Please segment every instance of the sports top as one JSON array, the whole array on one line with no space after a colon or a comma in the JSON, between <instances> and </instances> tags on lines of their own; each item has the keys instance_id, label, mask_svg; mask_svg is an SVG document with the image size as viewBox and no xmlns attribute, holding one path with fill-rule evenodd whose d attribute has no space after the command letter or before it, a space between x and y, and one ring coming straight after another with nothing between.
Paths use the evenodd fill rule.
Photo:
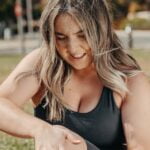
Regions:
<instances>
[{"instance_id":1,"label":"sports top","mask_svg":"<svg viewBox=\"0 0 150 150\"><path fill-rule=\"evenodd\" d=\"M86 113L84 113L73 111L65 107L64 106L65 112L65 119L62 121L49 121L46 117L46 115L48 111L48 107L43 107L46 101L44 97L42 101L35 109L35 116L44 120L51 124L56 125L54 124L61 125L62 125L77 133L85 139L95 145L98 149L103 150L124 150L128 149L124 146L126 142L125 139L122 123L121 115L121 111L120 110L117 106L114 99L112 90L107 87L103 87L102 93L98 103L95 108L90 111Z\"/></svg>"}]
</instances>

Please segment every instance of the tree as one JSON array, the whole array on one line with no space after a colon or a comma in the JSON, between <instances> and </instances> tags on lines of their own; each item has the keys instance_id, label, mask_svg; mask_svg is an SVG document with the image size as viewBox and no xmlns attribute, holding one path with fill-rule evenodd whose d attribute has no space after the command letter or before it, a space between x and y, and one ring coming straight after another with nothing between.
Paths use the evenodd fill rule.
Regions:
<instances>
[{"instance_id":1,"label":"tree","mask_svg":"<svg viewBox=\"0 0 150 150\"><path fill-rule=\"evenodd\" d=\"M17 28L17 21L14 10L15 6L16 0L0 0L0 26L2 23L5 27L7 26L13 29L14 30L18 29ZM38 20L40 17L42 9L41 0L32 0L33 9L32 11L33 15L33 19L36 20ZM28 0L21 0L22 4L23 13L22 16L23 14L23 19L26 20L27 20L26 11L26 1ZM26 30L26 27L25 28Z\"/></svg>"},{"instance_id":2,"label":"tree","mask_svg":"<svg viewBox=\"0 0 150 150\"><path fill-rule=\"evenodd\" d=\"M114 17L115 20L119 20L126 17L128 13L128 10L130 2L129 0L112 0L112 4Z\"/></svg>"},{"instance_id":3,"label":"tree","mask_svg":"<svg viewBox=\"0 0 150 150\"><path fill-rule=\"evenodd\" d=\"M2 22L2 21L6 23L7 24L11 23L9 22L14 22L15 20L14 12L14 8L15 0L1 0L0 3L0 22Z\"/></svg>"}]
</instances>

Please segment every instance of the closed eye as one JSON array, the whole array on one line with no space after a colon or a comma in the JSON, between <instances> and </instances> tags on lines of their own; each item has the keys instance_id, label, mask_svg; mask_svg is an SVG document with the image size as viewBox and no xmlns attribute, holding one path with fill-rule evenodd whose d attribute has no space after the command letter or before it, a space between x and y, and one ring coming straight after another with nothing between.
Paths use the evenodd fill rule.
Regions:
<instances>
[{"instance_id":1,"label":"closed eye","mask_svg":"<svg viewBox=\"0 0 150 150\"><path fill-rule=\"evenodd\" d=\"M82 39L86 39L84 34L80 34L80 35L77 36Z\"/></svg>"},{"instance_id":2,"label":"closed eye","mask_svg":"<svg viewBox=\"0 0 150 150\"><path fill-rule=\"evenodd\" d=\"M56 39L59 40L66 40L68 38L66 36L62 36L58 35L60 36L56 36Z\"/></svg>"}]
</instances>

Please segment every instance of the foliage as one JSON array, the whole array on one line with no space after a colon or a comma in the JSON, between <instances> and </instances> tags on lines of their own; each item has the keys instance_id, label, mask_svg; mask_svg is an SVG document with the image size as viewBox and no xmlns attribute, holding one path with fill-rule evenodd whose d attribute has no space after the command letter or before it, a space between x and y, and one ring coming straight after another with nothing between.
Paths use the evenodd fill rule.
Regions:
<instances>
[{"instance_id":1,"label":"foliage","mask_svg":"<svg viewBox=\"0 0 150 150\"><path fill-rule=\"evenodd\" d=\"M3 21L4 21L9 24L11 21L15 21L14 14L14 6L15 0L0 0L0 22Z\"/></svg>"},{"instance_id":2,"label":"foliage","mask_svg":"<svg viewBox=\"0 0 150 150\"><path fill-rule=\"evenodd\" d=\"M12 54L12 56L8 55L0 55L0 83L4 80L7 75L14 69L17 63L21 60L23 56L17 55L13 56Z\"/></svg>"},{"instance_id":3,"label":"foliage","mask_svg":"<svg viewBox=\"0 0 150 150\"><path fill-rule=\"evenodd\" d=\"M0 132L0 150L34 150L34 142L33 140L25 139L24 139L13 137L4 133Z\"/></svg>"},{"instance_id":4,"label":"foliage","mask_svg":"<svg viewBox=\"0 0 150 150\"><path fill-rule=\"evenodd\" d=\"M16 17L14 12L15 4L16 0L0 0L0 22L5 22L6 26L9 26L13 24L16 24ZM33 12L33 18L34 20L39 19L41 12L42 9L40 4L40 0L32 0ZM26 15L26 0L21 0L23 9L23 17L26 21L27 16Z\"/></svg>"},{"instance_id":5,"label":"foliage","mask_svg":"<svg viewBox=\"0 0 150 150\"><path fill-rule=\"evenodd\" d=\"M121 23L119 28L122 29L123 29L127 26L125 25L131 25L132 29L137 30L137 29L142 30L150 30L150 20L136 18L131 20L126 19L123 21L121 22L123 23Z\"/></svg>"},{"instance_id":6,"label":"foliage","mask_svg":"<svg viewBox=\"0 0 150 150\"><path fill-rule=\"evenodd\" d=\"M139 5L139 6L141 10L145 8L145 7L142 6L146 6L147 9L150 8L150 1L148 0L111 0L111 2L113 9L114 18L115 20L119 20L123 18L124 19L127 15L129 11L129 9L133 3L134 2Z\"/></svg>"},{"instance_id":7,"label":"foliage","mask_svg":"<svg viewBox=\"0 0 150 150\"><path fill-rule=\"evenodd\" d=\"M146 7L146 8L150 8L150 1L148 0L107 0L112 6L113 17L115 21L116 26L119 26L116 24L119 24L122 19L126 18L127 15L130 7L133 2L137 2L135 3L139 4L141 10L143 9L143 5L147 6ZM12 29L16 29L16 19L14 11L15 4L16 0L0 0L0 23L3 22L5 22L5 26L8 26L12 28ZM42 9L42 2L46 0L32 0L33 12L33 18L34 20L38 20L40 17ZM23 11L23 17L25 21L27 19L26 12L26 1L28 0L20 0L22 1Z\"/></svg>"},{"instance_id":8,"label":"foliage","mask_svg":"<svg viewBox=\"0 0 150 150\"><path fill-rule=\"evenodd\" d=\"M126 17L127 13L128 13L129 1L130 0L112 0L111 4L112 2L113 11L114 19L117 20L121 19L122 18Z\"/></svg>"}]
</instances>

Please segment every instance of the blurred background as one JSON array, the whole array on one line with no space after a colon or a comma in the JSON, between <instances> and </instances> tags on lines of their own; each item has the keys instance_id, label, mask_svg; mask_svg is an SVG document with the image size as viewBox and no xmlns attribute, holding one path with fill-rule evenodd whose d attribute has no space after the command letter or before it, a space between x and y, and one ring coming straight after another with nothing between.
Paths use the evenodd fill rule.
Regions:
<instances>
[{"instance_id":1,"label":"blurred background","mask_svg":"<svg viewBox=\"0 0 150 150\"><path fill-rule=\"evenodd\" d=\"M0 0L0 84L14 68L16 65L27 53L40 46L41 42L41 36L39 32L39 19L42 11L45 5L47 0ZM150 78L150 16L150 0L108 0L112 8L112 13L113 25L117 34L120 38L125 49L126 50L137 59L142 68ZM6 134L0 131L0 150L34 150L34 140L16 138ZM24 106L26 112L33 114L33 110L30 103Z\"/></svg>"}]
</instances>

